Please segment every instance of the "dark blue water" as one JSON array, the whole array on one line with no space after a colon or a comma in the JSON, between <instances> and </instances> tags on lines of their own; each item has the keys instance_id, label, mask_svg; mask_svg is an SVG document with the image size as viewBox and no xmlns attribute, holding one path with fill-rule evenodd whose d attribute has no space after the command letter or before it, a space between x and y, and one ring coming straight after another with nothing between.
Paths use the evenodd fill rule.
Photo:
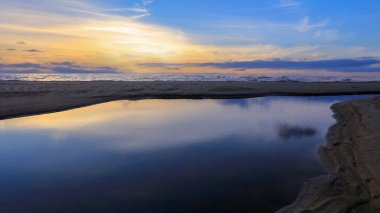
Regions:
<instances>
[{"instance_id":1,"label":"dark blue water","mask_svg":"<svg viewBox=\"0 0 380 213\"><path fill-rule=\"evenodd\" d=\"M271 97L237 100L175 100L119 101L58 113L0 121L0 212L148 212L272 212L294 201L301 188L304 181L324 173L316 154L318 148L323 144L326 131L334 122L330 106L338 101L350 99L355 97L340 96L342 97Z\"/></svg>"}]
</instances>

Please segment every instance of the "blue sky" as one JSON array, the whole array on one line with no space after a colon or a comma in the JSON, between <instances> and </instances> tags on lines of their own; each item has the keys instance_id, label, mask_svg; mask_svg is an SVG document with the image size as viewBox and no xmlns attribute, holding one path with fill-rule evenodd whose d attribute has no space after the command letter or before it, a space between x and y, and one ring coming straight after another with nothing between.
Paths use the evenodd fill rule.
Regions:
<instances>
[{"instance_id":1,"label":"blue sky","mask_svg":"<svg viewBox=\"0 0 380 213\"><path fill-rule=\"evenodd\" d=\"M226 64L230 67L230 62L242 62L245 68L247 63L254 67L258 64L271 64L267 67L272 69L280 64L291 64L295 61L301 62L292 69L308 66L308 70L312 69L314 64L327 63L343 63L349 66L353 63L369 62L364 66L348 67L349 71L376 72L380 69L380 43L378 39L380 35L380 4L379 0L351 1L336 0L332 1L322 0L236 0L232 1L218 0L53 0L0 0L3 9L0 15L0 32L2 36L0 43L0 72L18 71L23 72L90 72L163 72L169 66L182 65L169 70L180 72L210 72L210 62L213 66L212 72L234 72L234 70L225 70ZM336 72L335 67L339 66L339 71L345 70L343 64L330 67ZM320 63L308 63L308 61L320 61ZM322 65L324 71L329 68ZM256 62L265 60L269 63ZM315 69L323 69L319 66Z\"/></svg>"},{"instance_id":2,"label":"blue sky","mask_svg":"<svg viewBox=\"0 0 380 213\"><path fill-rule=\"evenodd\" d=\"M356 1L338 0L330 1L324 0L320 1L304 0L236 0L232 1L210 0L177 1L169 0L156 0L147 5L150 15L144 18L144 21L172 27L194 36L193 40L200 43L237 44L268 43L287 46L305 44L328 44L362 46L370 48L380 48L380 43L376 40L380 35L380 28L376 27L380 22L380 2L375 0ZM114 0L107 2L107 6L115 8L135 6L136 1ZM303 22L306 28L304 30L291 28L298 25L300 29Z\"/></svg>"}]
</instances>

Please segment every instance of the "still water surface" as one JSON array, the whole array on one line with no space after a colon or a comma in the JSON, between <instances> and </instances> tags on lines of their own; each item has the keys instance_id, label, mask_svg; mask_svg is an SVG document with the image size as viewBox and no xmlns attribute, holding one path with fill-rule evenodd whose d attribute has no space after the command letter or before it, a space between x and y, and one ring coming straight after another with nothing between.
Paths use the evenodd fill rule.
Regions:
<instances>
[{"instance_id":1,"label":"still water surface","mask_svg":"<svg viewBox=\"0 0 380 213\"><path fill-rule=\"evenodd\" d=\"M326 131L334 122L330 106L334 103L355 97L342 96L338 97L270 97L236 100L165 100L119 101L58 113L0 121L0 212L138 212L150 212L272 212L294 201L305 180L324 173L316 154L318 148L323 144Z\"/></svg>"}]
</instances>

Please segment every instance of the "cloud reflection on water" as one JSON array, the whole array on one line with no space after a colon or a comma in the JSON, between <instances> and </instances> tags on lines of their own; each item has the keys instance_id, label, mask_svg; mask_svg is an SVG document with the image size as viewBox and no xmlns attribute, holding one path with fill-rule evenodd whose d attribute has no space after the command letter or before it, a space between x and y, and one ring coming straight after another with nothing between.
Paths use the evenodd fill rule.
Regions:
<instances>
[{"instance_id":1,"label":"cloud reflection on water","mask_svg":"<svg viewBox=\"0 0 380 213\"><path fill-rule=\"evenodd\" d=\"M326 130L334 121L329 107L333 103L354 97L266 97L241 100L166 100L120 101L57 113L0 121L0 198L4 205L0 205L0 212L24 212L25 208L33 212L57 212L63 209L73 212L95 211L112 212L272 212L294 201L304 181L324 173L318 162L316 151L323 142ZM316 130L316 134L305 137L278 138L278 125L301 128L312 128Z\"/></svg>"},{"instance_id":2,"label":"cloud reflection on water","mask_svg":"<svg viewBox=\"0 0 380 213\"><path fill-rule=\"evenodd\" d=\"M268 142L275 141L278 136L278 126L282 124L305 127L312 127L320 134L324 134L329 126L333 123L333 119L318 119L331 117L332 113L329 108L332 102L324 102L305 100L298 98L293 99L275 98L258 98L256 99L234 100L207 100L197 101L193 100L165 101L156 100L111 102L90 107L63 112L3 121L1 122L7 131L31 131L52 130L52 138L63 142L70 143L69 137L75 137L79 134L85 134L89 137L107 137L120 143L110 143L108 148L139 150L159 149L217 139L235 135L239 135L246 138L260 138L260 142ZM96 145L96 141L91 145Z\"/></svg>"}]
</instances>

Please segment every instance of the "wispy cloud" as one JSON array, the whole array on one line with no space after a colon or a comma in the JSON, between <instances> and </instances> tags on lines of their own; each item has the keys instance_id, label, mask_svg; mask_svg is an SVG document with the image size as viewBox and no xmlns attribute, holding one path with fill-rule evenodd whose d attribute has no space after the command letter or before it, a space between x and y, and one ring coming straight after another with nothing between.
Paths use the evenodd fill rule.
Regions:
<instances>
[{"instance_id":1,"label":"wispy cloud","mask_svg":"<svg viewBox=\"0 0 380 213\"><path fill-rule=\"evenodd\" d=\"M111 12L124 15L133 19L139 19L148 16L150 16L150 12L148 8L148 6L154 2L153 0L142 0L141 2L135 3L133 7L129 7L111 8L99 10L102 12Z\"/></svg>"},{"instance_id":2,"label":"wispy cloud","mask_svg":"<svg viewBox=\"0 0 380 213\"><path fill-rule=\"evenodd\" d=\"M55 66L67 66L77 68L82 67L80 66L75 64L75 62L68 61L64 61L62 62L51 62L48 64Z\"/></svg>"},{"instance_id":3,"label":"wispy cloud","mask_svg":"<svg viewBox=\"0 0 380 213\"><path fill-rule=\"evenodd\" d=\"M26 63L4 64L0 63L0 73L46 73L61 74L84 73L90 74L97 73L117 73L118 71L117 69L112 67L106 66L102 66L96 67L79 65L74 62L63 61L65 62L51 62L46 64Z\"/></svg>"},{"instance_id":4,"label":"wispy cloud","mask_svg":"<svg viewBox=\"0 0 380 213\"><path fill-rule=\"evenodd\" d=\"M36 74L41 73L41 70L35 69L7 69L9 70L5 69L1 69L0 67L0 74Z\"/></svg>"},{"instance_id":5,"label":"wispy cloud","mask_svg":"<svg viewBox=\"0 0 380 213\"><path fill-rule=\"evenodd\" d=\"M75 64L75 62L69 62L67 61L63 62L52 62L49 64L53 66L49 69L55 73L116 73L118 72L116 68L110 67L109 66L93 67L83 66Z\"/></svg>"},{"instance_id":6,"label":"wispy cloud","mask_svg":"<svg viewBox=\"0 0 380 213\"><path fill-rule=\"evenodd\" d=\"M145 8L113 8L109 9L104 9L101 11L110 12L117 12L130 11L140 13L149 13L149 10Z\"/></svg>"},{"instance_id":7,"label":"wispy cloud","mask_svg":"<svg viewBox=\"0 0 380 213\"><path fill-rule=\"evenodd\" d=\"M276 7L285 8L292 9L296 9L301 7L302 5L299 1L293 0L280 0L276 5Z\"/></svg>"},{"instance_id":8,"label":"wispy cloud","mask_svg":"<svg viewBox=\"0 0 380 213\"><path fill-rule=\"evenodd\" d=\"M323 29L315 32L314 37L318 39L321 39L327 41L332 41L337 40L340 36L340 34L338 30L330 29Z\"/></svg>"},{"instance_id":9,"label":"wispy cloud","mask_svg":"<svg viewBox=\"0 0 380 213\"><path fill-rule=\"evenodd\" d=\"M336 40L340 37L340 33L339 31L335 29L329 28L329 23L330 21L326 19L326 20L321 21L312 23L309 17L304 17L296 26L297 31L301 32L299 33L304 33L309 32L313 33L313 37L319 40L319 41L323 41L327 42Z\"/></svg>"},{"instance_id":10,"label":"wispy cloud","mask_svg":"<svg viewBox=\"0 0 380 213\"><path fill-rule=\"evenodd\" d=\"M55 67L51 70L55 73L72 74L78 73L79 75L80 73L83 74L85 73L90 74L94 74L99 73L97 74L104 73L117 73L117 71L116 70L109 67L100 67L88 69L83 68L79 68L61 67Z\"/></svg>"},{"instance_id":11,"label":"wispy cloud","mask_svg":"<svg viewBox=\"0 0 380 213\"><path fill-rule=\"evenodd\" d=\"M141 0L141 2L136 4L137 7L139 7L143 8L153 3L155 1L153 0Z\"/></svg>"},{"instance_id":12,"label":"wispy cloud","mask_svg":"<svg viewBox=\"0 0 380 213\"><path fill-rule=\"evenodd\" d=\"M33 63L18 63L16 64L0 64L0 68L20 68L37 69L45 69L46 67L42 65Z\"/></svg>"},{"instance_id":13,"label":"wispy cloud","mask_svg":"<svg viewBox=\"0 0 380 213\"><path fill-rule=\"evenodd\" d=\"M304 17L298 24L296 27L297 30L301 32L306 32L315 30L326 27L329 23L329 20L324 20L320 22L312 23L310 22L310 18L308 17Z\"/></svg>"},{"instance_id":14,"label":"wispy cloud","mask_svg":"<svg viewBox=\"0 0 380 213\"><path fill-rule=\"evenodd\" d=\"M36 53L41 53L42 51L35 49L25 49L27 50L23 50L23 52L27 52Z\"/></svg>"},{"instance_id":15,"label":"wispy cloud","mask_svg":"<svg viewBox=\"0 0 380 213\"><path fill-rule=\"evenodd\" d=\"M141 66L156 67L175 67L179 68L184 67L210 67L220 69L234 69L240 71L252 69L266 69L279 70L283 69L288 70L326 70L330 71L351 72L380 72L380 59L374 58L353 58L351 59L336 59L314 60L284 60L280 59L266 60L242 61L215 62L211 63L196 63L176 64L154 63L141 64Z\"/></svg>"},{"instance_id":16,"label":"wispy cloud","mask_svg":"<svg viewBox=\"0 0 380 213\"><path fill-rule=\"evenodd\" d=\"M39 64L31 63L24 63L8 64L4 64L0 63L0 73L38 73L42 72L47 68L44 66Z\"/></svg>"}]
</instances>

